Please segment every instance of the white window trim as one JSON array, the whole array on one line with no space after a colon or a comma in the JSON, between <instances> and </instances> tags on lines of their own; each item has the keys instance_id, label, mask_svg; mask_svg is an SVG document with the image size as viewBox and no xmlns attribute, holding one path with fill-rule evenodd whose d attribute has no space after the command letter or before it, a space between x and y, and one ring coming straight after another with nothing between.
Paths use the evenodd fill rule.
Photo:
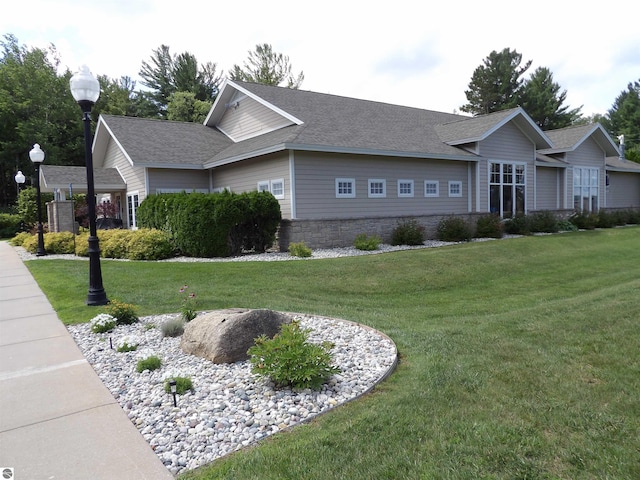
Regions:
<instances>
[{"instance_id":1,"label":"white window trim","mask_svg":"<svg viewBox=\"0 0 640 480\"><path fill-rule=\"evenodd\" d=\"M403 197L405 198L414 197L414 181L409 179L400 179L399 178L397 188L398 186L398 197ZM409 184L411 192L409 193L401 193L401 185L403 184Z\"/></svg>"},{"instance_id":2,"label":"white window trim","mask_svg":"<svg viewBox=\"0 0 640 480\"><path fill-rule=\"evenodd\" d=\"M139 191L133 191L131 192L127 192L126 195L127 200L126 207L126 212L128 225L131 230L138 230L137 223L137 210L140 204L140 196ZM138 197L138 206L132 206L131 211L131 216L129 211L130 201L132 202L134 196Z\"/></svg>"},{"instance_id":3,"label":"white window trim","mask_svg":"<svg viewBox=\"0 0 640 480\"><path fill-rule=\"evenodd\" d=\"M166 194L189 193L209 193L209 189L204 188L192 189L188 190L183 188L184 189L174 188L159 188L154 192L157 194Z\"/></svg>"},{"instance_id":4,"label":"white window trim","mask_svg":"<svg viewBox=\"0 0 640 480\"><path fill-rule=\"evenodd\" d=\"M462 190L463 186L463 182L461 181L449 181L448 184L448 191L449 197L461 197L463 196L463 192ZM459 193L452 193L452 187L454 186L458 186Z\"/></svg>"},{"instance_id":5,"label":"white window trim","mask_svg":"<svg viewBox=\"0 0 640 480\"><path fill-rule=\"evenodd\" d=\"M356 198L356 189L355 178L335 178L335 190L336 198ZM350 183L352 187L352 192L347 194L339 193L339 183Z\"/></svg>"},{"instance_id":6,"label":"white window trim","mask_svg":"<svg viewBox=\"0 0 640 480\"><path fill-rule=\"evenodd\" d=\"M384 179L369 179L368 182L368 197L371 198L385 198L386 196L386 180ZM382 188L382 193L372 193L371 191L371 187L375 184L381 184Z\"/></svg>"},{"instance_id":7,"label":"white window trim","mask_svg":"<svg viewBox=\"0 0 640 480\"><path fill-rule=\"evenodd\" d=\"M439 197L439 181L433 180L425 180L424 183L424 196L427 197ZM427 190L427 185L435 185L436 189L436 193L428 193Z\"/></svg>"},{"instance_id":8,"label":"white window trim","mask_svg":"<svg viewBox=\"0 0 640 480\"><path fill-rule=\"evenodd\" d=\"M274 196L277 199L284 199L285 197L285 184L284 179L278 179L274 180L270 180L270 191ZM278 184L279 183L282 185L281 189L282 193L277 195L274 192L274 184Z\"/></svg>"},{"instance_id":9,"label":"white window trim","mask_svg":"<svg viewBox=\"0 0 640 480\"><path fill-rule=\"evenodd\" d=\"M265 191L269 192L270 190L270 182L267 180L263 181L258 181L257 184L257 191L260 192Z\"/></svg>"}]
</instances>

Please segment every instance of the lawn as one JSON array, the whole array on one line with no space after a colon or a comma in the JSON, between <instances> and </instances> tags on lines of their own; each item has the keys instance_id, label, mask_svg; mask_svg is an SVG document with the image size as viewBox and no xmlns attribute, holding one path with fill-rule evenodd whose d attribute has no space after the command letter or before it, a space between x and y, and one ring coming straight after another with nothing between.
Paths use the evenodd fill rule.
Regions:
<instances>
[{"instance_id":1,"label":"lawn","mask_svg":"<svg viewBox=\"0 0 640 480\"><path fill-rule=\"evenodd\" d=\"M640 479L640 227L623 228L484 242L351 258L281 262L197 263L193 264L102 261L104 284L108 297L136 305L140 315L179 311L179 288L187 283L203 310L231 307L267 308L332 316L367 324L389 335L396 343L402 358L397 371L371 394L304 425L181 477L190 480L221 479L595 479ZM102 309L84 306L88 283L88 262L38 259L26 263L65 324L87 321Z\"/></svg>"}]
</instances>

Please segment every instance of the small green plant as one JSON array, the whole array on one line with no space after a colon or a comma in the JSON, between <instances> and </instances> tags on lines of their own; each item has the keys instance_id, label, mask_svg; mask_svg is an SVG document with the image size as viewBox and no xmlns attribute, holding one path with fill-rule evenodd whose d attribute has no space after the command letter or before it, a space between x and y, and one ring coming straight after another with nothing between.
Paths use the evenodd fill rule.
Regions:
<instances>
[{"instance_id":1,"label":"small green plant","mask_svg":"<svg viewBox=\"0 0 640 480\"><path fill-rule=\"evenodd\" d=\"M161 367L162 363L159 357L154 355L143 359L138 360L136 369L138 373L142 373L143 371L147 370L151 371L159 369Z\"/></svg>"},{"instance_id":2,"label":"small green plant","mask_svg":"<svg viewBox=\"0 0 640 480\"><path fill-rule=\"evenodd\" d=\"M558 222L558 225L559 231L568 232L573 231L577 231L578 227L574 224L572 223L568 220L562 220Z\"/></svg>"},{"instance_id":3,"label":"small green plant","mask_svg":"<svg viewBox=\"0 0 640 480\"><path fill-rule=\"evenodd\" d=\"M166 321L162 323L161 327L162 337L176 337L182 335L184 332L185 321L182 317L178 317Z\"/></svg>"},{"instance_id":4,"label":"small green plant","mask_svg":"<svg viewBox=\"0 0 640 480\"><path fill-rule=\"evenodd\" d=\"M378 250L381 239L377 236L369 236L363 233L356 236L354 243L354 247L359 250L368 251Z\"/></svg>"},{"instance_id":5,"label":"small green plant","mask_svg":"<svg viewBox=\"0 0 640 480\"><path fill-rule=\"evenodd\" d=\"M296 243L290 243L288 250L291 256L301 257L304 258L312 256L312 250L303 242Z\"/></svg>"},{"instance_id":6,"label":"small green plant","mask_svg":"<svg viewBox=\"0 0 640 480\"><path fill-rule=\"evenodd\" d=\"M332 375L340 372L339 368L331 365L330 349L334 346L328 342L317 344L307 342L310 332L301 328L298 320L290 323L281 325L280 333L271 338L263 335L255 339L255 345L248 350L253 373L270 378L278 386L283 387L290 386L296 388L310 388L317 389Z\"/></svg>"},{"instance_id":7,"label":"small green plant","mask_svg":"<svg viewBox=\"0 0 640 480\"><path fill-rule=\"evenodd\" d=\"M531 235L531 225L530 218L522 213L518 213L513 217L505 221L504 226L506 232L510 234L517 235Z\"/></svg>"},{"instance_id":8,"label":"small green plant","mask_svg":"<svg viewBox=\"0 0 640 480\"><path fill-rule=\"evenodd\" d=\"M422 245L425 240L425 228L414 219L403 221L396 226L392 233L392 239L391 241L392 245Z\"/></svg>"},{"instance_id":9,"label":"small green plant","mask_svg":"<svg viewBox=\"0 0 640 480\"><path fill-rule=\"evenodd\" d=\"M464 218L456 216L451 216L440 221L437 228L437 236L438 240L449 242L469 241L472 237L472 234L470 226Z\"/></svg>"},{"instance_id":10,"label":"small green plant","mask_svg":"<svg viewBox=\"0 0 640 480\"><path fill-rule=\"evenodd\" d=\"M193 390L193 385L192 381L189 377L177 376L173 376L173 377L165 379L164 388L166 393L171 393L170 381L171 379L175 380L176 384L176 393L180 395L184 394L188 391Z\"/></svg>"},{"instance_id":11,"label":"small green plant","mask_svg":"<svg viewBox=\"0 0 640 480\"><path fill-rule=\"evenodd\" d=\"M197 305L196 294L193 292L187 292L189 286L185 284L179 291L182 296L182 300L181 313L182 319L186 322L193 320L197 315L196 307Z\"/></svg>"},{"instance_id":12,"label":"small green plant","mask_svg":"<svg viewBox=\"0 0 640 480\"><path fill-rule=\"evenodd\" d=\"M116 318L106 313L101 313L90 320L90 328L93 333L106 333L112 331L115 327L117 323Z\"/></svg>"},{"instance_id":13,"label":"small green plant","mask_svg":"<svg viewBox=\"0 0 640 480\"><path fill-rule=\"evenodd\" d=\"M117 351L121 353L126 352L136 351L140 343L140 341L137 337L133 336L126 336L118 341Z\"/></svg>"},{"instance_id":14,"label":"small green plant","mask_svg":"<svg viewBox=\"0 0 640 480\"><path fill-rule=\"evenodd\" d=\"M136 313L136 309L134 305L123 303L116 300L111 300L107 308L109 314L117 319L117 325L126 325L135 323L139 321L139 319Z\"/></svg>"},{"instance_id":15,"label":"small green plant","mask_svg":"<svg viewBox=\"0 0 640 480\"><path fill-rule=\"evenodd\" d=\"M478 218L476 224L476 238L502 238L503 234L503 225L500 216L496 214L491 214L489 215L484 215Z\"/></svg>"}]
</instances>

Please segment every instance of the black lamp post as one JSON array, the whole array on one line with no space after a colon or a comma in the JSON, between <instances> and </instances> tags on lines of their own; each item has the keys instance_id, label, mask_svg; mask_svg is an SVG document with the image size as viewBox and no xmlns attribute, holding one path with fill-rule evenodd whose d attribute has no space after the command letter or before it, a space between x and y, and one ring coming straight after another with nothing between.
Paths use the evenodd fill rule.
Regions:
<instances>
[{"instance_id":1,"label":"black lamp post","mask_svg":"<svg viewBox=\"0 0 640 480\"><path fill-rule=\"evenodd\" d=\"M37 228L38 244L36 252L36 256L45 256L46 252L44 246L43 232L41 200L40 177L40 164L44 161L45 155L39 144L34 144L33 148L29 153L30 158L34 165L35 169L37 192L37 208L38 224Z\"/></svg>"},{"instance_id":2,"label":"black lamp post","mask_svg":"<svg viewBox=\"0 0 640 480\"><path fill-rule=\"evenodd\" d=\"M103 287L100 260L100 252L99 241L96 231L96 213L92 148L91 122L90 111L100 95L100 86L98 80L92 75L87 66L83 65L80 69L70 80L70 87L72 95L81 108L83 114L85 147L85 156L87 180L87 200L90 234L88 241L88 250L90 267L89 288L86 304L92 306L104 305L108 303L106 293Z\"/></svg>"}]
</instances>

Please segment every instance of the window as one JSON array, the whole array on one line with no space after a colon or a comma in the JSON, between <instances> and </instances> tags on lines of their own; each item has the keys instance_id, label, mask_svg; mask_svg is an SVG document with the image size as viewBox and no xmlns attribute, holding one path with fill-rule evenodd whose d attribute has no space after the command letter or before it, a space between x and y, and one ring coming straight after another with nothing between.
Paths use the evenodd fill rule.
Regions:
<instances>
[{"instance_id":1,"label":"window","mask_svg":"<svg viewBox=\"0 0 640 480\"><path fill-rule=\"evenodd\" d=\"M268 192L270 190L269 185L269 181L259 181L257 185L257 191L260 192L266 191Z\"/></svg>"},{"instance_id":2,"label":"window","mask_svg":"<svg viewBox=\"0 0 640 480\"><path fill-rule=\"evenodd\" d=\"M133 229L137 229L136 215L137 209L139 205L139 195L136 191L136 193L127 194L127 207L128 215L129 227Z\"/></svg>"},{"instance_id":3,"label":"window","mask_svg":"<svg viewBox=\"0 0 640 480\"><path fill-rule=\"evenodd\" d=\"M449 181L448 184L449 193L449 197L462 197L462 182L460 181Z\"/></svg>"},{"instance_id":4,"label":"window","mask_svg":"<svg viewBox=\"0 0 640 480\"><path fill-rule=\"evenodd\" d=\"M498 214L504 218L510 218L519 213L525 213L525 208L526 164L490 162L489 187L489 204L490 212Z\"/></svg>"},{"instance_id":5,"label":"window","mask_svg":"<svg viewBox=\"0 0 640 480\"><path fill-rule=\"evenodd\" d=\"M414 197L414 180L398 180L398 197Z\"/></svg>"},{"instance_id":6,"label":"window","mask_svg":"<svg viewBox=\"0 0 640 480\"><path fill-rule=\"evenodd\" d=\"M369 187L368 188L368 196L371 198L375 198L386 197L386 180L382 179L369 179L368 182Z\"/></svg>"},{"instance_id":7,"label":"window","mask_svg":"<svg viewBox=\"0 0 640 480\"><path fill-rule=\"evenodd\" d=\"M574 167L573 172L574 182L573 180L574 207L577 211L594 212L598 211L599 205L599 168Z\"/></svg>"},{"instance_id":8,"label":"window","mask_svg":"<svg viewBox=\"0 0 640 480\"><path fill-rule=\"evenodd\" d=\"M429 180L425 180L424 184L425 190L425 197L438 197L439 195L439 182L437 181Z\"/></svg>"},{"instance_id":9,"label":"window","mask_svg":"<svg viewBox=\"0 0 640 480\"><path fill-rule=\"evenodd\" d=\"M336 190L336 198L355 198L356 194L355 185L355 179L351 178L336 178L335 182Z\"/></svg>"},{"instance_id":10,"label":"window","mask_svg":"<svg viewBox=\"0 0 640 480\"><path fill-rule=\"evenodd\" d=\"M284 193L284 180L282 179L278 179L276 180L272 180L271 183L271 192L276 199L284 199L285 194Z\"/></svg>"}]
</instances>

